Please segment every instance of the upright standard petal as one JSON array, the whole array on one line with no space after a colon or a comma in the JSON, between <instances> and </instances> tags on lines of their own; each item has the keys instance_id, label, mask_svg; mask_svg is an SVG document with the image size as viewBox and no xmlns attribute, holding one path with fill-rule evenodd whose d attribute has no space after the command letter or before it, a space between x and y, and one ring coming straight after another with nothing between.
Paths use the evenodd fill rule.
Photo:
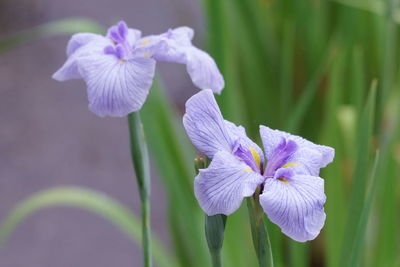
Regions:
<instances>
[{"instance_id":1,"label":"upright standard petal","mask_svg":"<svg viewBox=\"0 0 400 267\"><path fill-rule=\"evenodd\" d=\"M90 110L100 116L112 116L121 117L140 109L144 102L147 96L152 83L155 67L155 61L150 58L134 58L126 61L117 59L112 55L103 54L90 57L86 57L78 60L79 72L87 84L87 88Z\"/></svg>"},{"instance_id":2,"label":"upright standard petal","mask_svg":"<svg viewBox=\"0 0 400 267\"><path fill-rule=\"evenodd\" d=\"M195 179L194 189L196 197L201 207L208 216L219 214L229 215L239 208L244 197L251 196L255 191L258 185L262 183L265 178L256 172L254 172L244 163L228 152L224 151L219 151L214 157L210 165L207 169L202 169L199 174Z\"/></svg>"},{"instance_id":3,"label":"upright standard petal","mask_svg":"<svg viewBox=\"0 0 400 267\"><path fill-rule=\"evenodd\" d=\"M228 130L224 120L211 90L203 90L190 98L186 103L186 112L183 118L183 123L186 131L194 146L210 158L213 158L216 153L221 150L231 152L235 141Z\"/></svg>"},{"instance_id":4,"label":"upright standard petal","mask_svg":"<svg viewBox=\"0 0 400 267\"><path fill-rule=\"evenodd\" d=\"M107 32L107 37L111 39L116 43L120 43L126 41L127 41L130 46L133 46L136 42L141 36L141 31L136 29L128 28L127 24L123 21L120 21L119 23L110 27Z\"/></svg>"},{"instance_id":5,"label":"upright standard petal","mask_svg":"<svg viewBox=\"0 0 400 267\"><path fill-rule=\"evenodd\" d=\"M224 80L214 60L205 52L192 45L191 40L194 34L192 29L187 27L180 27L159 35L155 35L142 38L139 43L146 45L152 44L156 42L162 41L166 42L166 49L154 50L153 57L158 61L165 61L186 64L187 70L194 84L202 89L210 89L216 93L220 93L224 86Z\"/></svg>"},{"instance_id":6,"label":"upright standard petal","mask_svg":"<svg viewBox=\"0 0 400 267\"><path fill-rule=\"evenodd\" d=\"M296 175L288 169L280 169L276 174L274 178L269 178L265 181L263 193L260 196L260 203L266 213L271 221L279 226L284 234L297 241L303 242L315 239L320 232L324 224L326 216L323 208L326 198L324 191L324 180L318 177L306 175Z\"/></svg>"},{"instance_id":7,"label":"upright standard petal","mask_svg":"<svg viewBox=\"0 0 400 267\"><path fill-rule=\"evenodd\" d=\"M334 155L334 149L330 147L326 146L320 145L315 144L299 136L293 135L282 131L270 129L270 128L260 125L260 133L263 144L266 157L268 161L273 154L275 150L279 145L282 139L290 140L295 141L299 148L306 147L310 149L314 150L321 154L321 160L320 164L321 168L324 167L333 161Z\"/></svg>"}]
</instances>

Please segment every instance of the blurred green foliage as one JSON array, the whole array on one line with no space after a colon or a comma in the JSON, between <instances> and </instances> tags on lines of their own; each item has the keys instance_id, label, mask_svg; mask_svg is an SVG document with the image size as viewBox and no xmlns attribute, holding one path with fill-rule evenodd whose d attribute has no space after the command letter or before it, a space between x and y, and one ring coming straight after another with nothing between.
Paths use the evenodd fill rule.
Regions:
<instances>
[{"instance_id":1,"label":"blurred green foliage","mask_svg":"<svg viewBox=\"0 0 400 267\"><path fill-rule=\"evenodd\" d=\"M245 1L207 0L205 4L208 25L210 50L222 68L228 85L219 99L226 117L244 125L253 138L257 138L258 125L262 124L299 134L315 142L331 146L336 149L335 161L320 173L325 179L327 198L326 210L327 220L321 235L315 240L306 244L299 244L283 236L277 227L270 223L272 247L276 266L386 266L399 266L400 232L397 228L399 217L399 160L394 156L398 153L400 103L398 26L400 9L399 1L391 0L385 1L365 0L315 1L261 0ZM243 239L236 233L243 232L243 227L234 221L239 219L230 215L226 228L227 241L230 234L235 235L229 242L236 243ZM376 161L376 167L374 188L367 192L367 188L372 179L373 159L377 149L381 152ZM231 256L229 244L224 250L227 260ZM247 265L235 264L231 266L256 266L254 262ZM248 254L242 253L243 257L249 259Z\"/></svg>"},{"instance_id":2,"label":"blurred green foliage","mask_svg":"<svg viewBox=\"0 0 400 267\"><path fill-rule=\"evenodd\" d=\"M306 243L297 243L284 236L276 225L268 223L275 266L400 266L400 231L399 227L400 193L400 90L399 45L398 41L400 5L398 0L308 0L300 1L278 0L203 0L208 38L208 50L216 60L225 77L226 87L218 100L225 118L245 126L249 135L257 141L259 124L299 134L312 141L334 147L336 151L335 161L320 173L325 180L327 221L322 233L316 240ZM204 233L204 216L193 195L193 162L195 151L184 133L180 115L170 103L161 82L156 82L142 112L145 130L153 158L159 171L159 176L167 192L169 225L178 266L204 267L210 264ZM224 266L258 266L252 243L247 211L243 207L227 218L223 251ZM7 41L0 41L0 52L12 48Z\"/></svg>"}]
</instances>

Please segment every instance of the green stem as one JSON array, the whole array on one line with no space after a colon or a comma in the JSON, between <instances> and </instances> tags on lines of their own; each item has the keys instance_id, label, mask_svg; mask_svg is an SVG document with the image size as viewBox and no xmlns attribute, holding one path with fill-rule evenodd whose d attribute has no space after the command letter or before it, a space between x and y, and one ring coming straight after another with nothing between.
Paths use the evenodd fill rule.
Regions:
<instances>
[{"instance_id":1,"label":"green stem","mask_svg":"<svg viewBox=\"0 0 400 267\"><path fill-rule=\"evenodd\" d=\"M212 264L213 267L220 267L222 266L222 262L220 250L218 251L210 252Z\"/></svg>"},{"instance_id":2,"label":"green stem","mask_svg":"<svg viewBox=\"0 0 400 267\"><path fill-rule=\"evenodd\" d=\"M255 248L259 264L260 267L273 267L273 260L271 246L267 230L263 220L264 214L263 210L259 202L259 196L261 189L259 186L256 191L252 197L247 199L247 203L249 214L252 235L254 248Z\"/></svg>"},{"instance_id":3,"label":"green stem","mask_svg":"<svg viewBox=\"0 0 400 267\"><path fill-rule=\"evenodd\" d=\"M138 185L141 204L142 233L143 261L143 266L148 267L152 267L151 251L150 240L151 236L150 225L150 205L149 201L150 191L150 175L148 151L142 124L139 113L135 112L128 115L129 130L130 134L131 152L132 160Z\"/></svg>"}]
</instances>

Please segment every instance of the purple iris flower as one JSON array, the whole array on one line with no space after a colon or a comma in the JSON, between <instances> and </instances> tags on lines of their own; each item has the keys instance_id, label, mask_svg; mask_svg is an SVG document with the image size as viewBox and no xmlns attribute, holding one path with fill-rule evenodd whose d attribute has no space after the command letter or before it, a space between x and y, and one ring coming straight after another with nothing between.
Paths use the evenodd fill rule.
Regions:
<instances>
[{"instance_id":1,"label":"purple iris flower","mask_svg":"<svg viewBox=\"0 0 400 267\"><path fill-rule=\"evenodd\" d=\"M192 45L191 41L194 34L193 29L186 27L180 27L159 35L153 35L141 38L141 32L137 30L128 28L125 22L121 21L116 25L109 28L106 36L89 33L80 33L73 35L68 44L66 53L68 58L63 66L52 77L59 81L74 79L83 79L86 83L90 110L100 116L124 116L141 108L147 96L153 80L156 61L166 61L186 64L187 70L194 84L202 89L210 89L219 94L224 86L224 81L214 61L208 54Z\"/></svg>"},{"instance_id":2,"label":"purple iris flower","mask_svg":"<svg viewBox=\"0 0 400 267\"><path fill-rule=\"evenodd\" d=\"M324 192L324 180L319 177L319 170L331 162L334 156L334 148L315 144L300 137L260 125L260 132L265 154L258 146L247 137L244 128L223 119L221 113L213 95L210 90L204 90L191 97L186 104L186 113L183 118L183 122L188 135L196 148L212 159L211 164L205 169L201 169L195 180L194 186L196 198L204 211L209 215L222 214L229 215L239 208L244 197L252 196L259 185L261 188L260 203L269 219L280 227L283 233L297 241L302 242L314 239L323 227L326 217L323 206L326 199Z\"/></svg>"}]
</instances>

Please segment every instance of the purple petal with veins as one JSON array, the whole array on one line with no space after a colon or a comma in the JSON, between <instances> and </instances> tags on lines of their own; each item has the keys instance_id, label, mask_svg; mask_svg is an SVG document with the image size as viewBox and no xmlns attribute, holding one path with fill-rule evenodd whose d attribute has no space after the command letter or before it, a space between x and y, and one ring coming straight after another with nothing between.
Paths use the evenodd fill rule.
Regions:
<instances>
[{"instance_id":1,"label":"purple petal with veins","mask_svg":"<svg viewBox=\"0 0 400 267\"><path fill-rule=\"evenodd\" d=\"M82 79L86 82L90 109L99 116L124 116L141 108L146 98L153 80L155 61L163 59L157 57L165 54L164 60L174 62L187 63L187 71L196 85L203 89L210 88L219 93L223 87L223 79L212 58L202 51L194 47L191 43L193 35L193 30L187 27L182 27L160 34L141 38L141 31L128 28L125 22L121 21L116 25L109 27L106 36L84 33L75 34L71 39L67 47L67 54L68 58L64 65L53 75L54 79L61 81L72 79ZM224 126L224 120L219 123ZM231 143L227 148L231 149ZM231 141L230 136L226 136Z\"/></svg>"},{"instance_id":2,"label":"purple petal with veins","mask_svg":"<svg viewBox=\"0 0 400 267\"><path fill-rule=\"evenodd\" d=\"M279 168L283 166L288 158L296 151L298 147L296 143L295 142L291 140L287 140L284 138L282 138L281 141L269 160L265 170L264 175L269 177L274 175L274 172Z\"/></svg>"},{"instance_id":3,"label":"purple petal with veins","mask_svg":"<svg viewBox=\"0 0 400 267\"><path fill-rule=\"evenodd\" d=\"M240 144L240 140L237 140L232 152L233 154L239 158L245 163L254 171L259 173L261 172L260 167L255 160L252 153L249 149L245 147Z\"/></svg>"},{"instance_id":4,"label":"purple petal with veins","mask_svg":"<svg viewBox=\"0 0 400 267\"><path fill-rule=\"evenodd\" d=\"M201 151L211 158L212 162L208 168L200 170L199 174L195 179L195 195L201 207L208 215L221 214L229 215L239 208L244 197L251 196L258 186L262 185L262 191L260 195L260 204L270 220L281 228L282 232L296 241L303 242L316 238L325 223L325 215L323 206L326 198L324 192L324 180L316 175L318 169L326 165L333 156L333 149L316 145L302 138L261 126L261 135L268 161L263 174L262 169L264 165L262 151L245 134L245 129L224 120L211 90L206 90L191 97L186 104L186 113L183 120L186 131L193 144ZM322 155L320 147L327 151L327 157Z\"/></svg>"}]
</instances>

